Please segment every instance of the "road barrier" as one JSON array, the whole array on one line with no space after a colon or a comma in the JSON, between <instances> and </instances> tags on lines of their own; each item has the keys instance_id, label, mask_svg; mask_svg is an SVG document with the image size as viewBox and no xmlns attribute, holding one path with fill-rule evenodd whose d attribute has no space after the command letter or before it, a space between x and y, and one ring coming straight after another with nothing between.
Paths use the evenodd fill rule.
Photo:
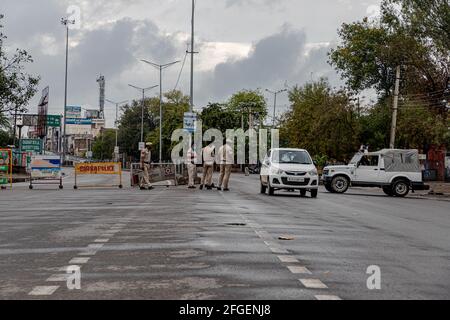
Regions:
<instances>
[{"instance_id":1,"label":"road barrier","mask_svg":"<svg viewBox=\"0 0 450 320\"><path fill-rule=\"evenodd\" d=\"M122 179L122 170L121 163L109 162L111 163L80 163L75 165L75 182L74 189L76 190L80 188L93 188L116 187L123 188ZM101 185L98 184L94 185L83 185L85 186L78 185L78 177L87 175L113 175L119 177L119 184Z\"/></svg>"},{"instance_id":2,"label":"road barrier","mask_svg":"<svg viewBox=\"0 0 450 320\"><path fill-rule=\"evenodd\" d=\"M59 189L63 189L62 168L62 162L60 156L33 156L31 160L30 169L30 183L29 187L31 191L34 187L34 185L59 185Z\"/></svg>"},{"instance_id":3,"label":"road barrier","mask_svg":"<svg viewBox=\"0 0 450 320\"><path fill-rule=\"evenodd\" d=\"M0 186L1 190L6 188L5 186L9 184L11 189L12 189L13 177L12 178L13 164L13 159L12 150L10 149L0 149Z\"/></svg>"},{"instance_id":4,"label":"road barrier","mask_svg":"<svg viewBox=\"0 0 450 320\"><path fill-rule=\"evenodd\" d=\"M164 182L166 182L165 186L169 187L178 185L177 178L177 166L174 164L150 164L149 178L151 183L154 184ZM131 166L131 186L133 187L140 186L142 183L144 178L144 174L139 163L133 163Z\"/></svg>"}]
</instances>

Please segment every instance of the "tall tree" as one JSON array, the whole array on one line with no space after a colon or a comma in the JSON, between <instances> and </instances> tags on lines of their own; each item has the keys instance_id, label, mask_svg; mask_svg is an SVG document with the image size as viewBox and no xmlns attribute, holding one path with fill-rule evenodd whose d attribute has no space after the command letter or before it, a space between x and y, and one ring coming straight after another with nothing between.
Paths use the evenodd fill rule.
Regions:
<instances>
[{"instance_id":1,"label":"tall tree","mask_svg":"<svg viewBox=\"0 0 450 320\"><path fill-rule=\"evenodd\" d=\"M35 95L37 86L39 81L39 77L30 76L25 71L25 64L33 62L32 57L24 50L17 49L12 56L7 55L4 46L4 42L7 37L2 32L3 27L1 21L4 16L0 14L0 125L4 125L8 114L14 112L22 112L26 111L26 107L31 98Z\"/></svg>"},{"instance_id":2,"label":"tall tree","mask_svg":"<svg viewBox=\"0 0 450 320\"><path fill-rule=\"evenodd\" d=\"M359 127L354 106L351 101L350 97L344 92L340 91L333 91L326 80L323 79L317 82L309 83L302 87L295 86L289 93L291 105L291 110L284 115L282 119L280 132L281 144L286 147L305 148L313 155L318 157L325 156L339 160L344 160L354 154L359 145Z\"/></svg>"},{"instance_id":3,"label":"tall tree","mask_svg":"<svg viewBox=\"0 0 450 320\"><path fill-rule=\"evenodd\" d=\"M261 123L263 123L266 118L268 113L267 108L267 102L263 94L258 90L244 90L236 93L231 97L227 104L230 111L238 114L244 118L244 127L246 130L249 129L249 123L250 115L254 116L253 117L254 125Z\"/></svg>"}]
</instances>

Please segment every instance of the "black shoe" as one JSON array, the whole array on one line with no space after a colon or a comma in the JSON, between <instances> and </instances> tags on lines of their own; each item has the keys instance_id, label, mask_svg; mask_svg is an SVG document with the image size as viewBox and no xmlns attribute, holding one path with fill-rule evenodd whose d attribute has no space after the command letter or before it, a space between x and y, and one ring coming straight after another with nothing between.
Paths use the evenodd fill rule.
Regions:
<instances>
[{"instance_id":1,"label":"black shoe","mask_svg":"<svg viewBox=\"0 0 450 320\"><path fill-rule=\"evenodd\" d=\"M188 189L196 189L196 187L194 186L189 186Z\"/></svg>"},{"instance_id":2,"label":"black shoe","mask_svg":"<svg viewBox=\"0 0 450 320\"><path fill-rule=\"evenodd\" d=\"M214 188L212 186L208 186L207 189L208 190L212 190Z\"/></svg>"},{"instance_id":3,"label":"black shoe","mask_svg":"<svg viewBox=\"0 0 450 320\"><path fill-rule=\"evenodd\" d=\"M229 192L231 190L227 188L224 189L225 192Z\"/></svg>"},{"instance_id":4,"label":"black shoe","mask_svg":"<svg viewBox=\"0 0 450 320\"><path fill-rule=\"evenodd\" d=\"M204 188L204 186L202 184L200 187L200 190L203 190Z\"/></svg>"},{"instance_id":5,"label":"black shoe","mask_svg":"<svg viewBox=\"0 0 450 320\"><path fill-rule=\"evenodd\" d=\"M147 189L150 191L154 189L155 188L152 186Z\"/></svg>"},{"instance_id":6,"label":"black shoe","mask_svg":"<svg viewBox=\"0 0 450 320\"><path fill-rule=\"evenodd\" d=\"M222 188L220 187L217 188L218 191L222 191Z\"/></svg>"}]
</instances>

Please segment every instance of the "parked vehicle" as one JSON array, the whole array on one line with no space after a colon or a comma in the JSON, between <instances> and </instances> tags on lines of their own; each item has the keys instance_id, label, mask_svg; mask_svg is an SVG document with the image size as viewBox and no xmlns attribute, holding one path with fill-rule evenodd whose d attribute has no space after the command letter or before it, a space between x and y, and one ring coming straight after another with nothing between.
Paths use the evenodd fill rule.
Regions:
<instances>
[{"instance_id":1,"label":"parked vehicle","mask_svg":"<svg viewBox=\"0 0 450 320\"><path fill-rule=\"evenodd\" d=\"M420 190L429 190L429 186L425 185L422 179L422 174L419 159L419 154L417 150L400 150L386 149L381 151L367 154L361 153L356 154L349 165L345 166L329 166L323 169L323 180L325 187L329 192L336 193L345 193L351 187L377 187L382 188L385 194L389 196L406 197L411 191Z\"/></svg>"},{"instance_id":2,"label":"parked vehicle","mask_svg":"<svg viewBox=\"0 0 450 320\"><path fill-rule=\"evenodd\" d=\"M299 191L302 197L306 196L307 192L310 192L312 198L317 198L319 185L319 177L317 169L310 155L306 150L298 149L273 149L270 150L261 167L261 193L265 194L268 189L269 195L273 196L277 190Z\"/></svg>"}]
</instances>

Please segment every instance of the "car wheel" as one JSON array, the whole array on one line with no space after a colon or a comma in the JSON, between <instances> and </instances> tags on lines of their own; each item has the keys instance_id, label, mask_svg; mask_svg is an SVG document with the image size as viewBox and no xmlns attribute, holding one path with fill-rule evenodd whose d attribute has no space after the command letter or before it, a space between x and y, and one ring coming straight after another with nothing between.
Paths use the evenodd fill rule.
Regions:
<instances>
[{"instance_id":1,"label":"car wheel","mask_svg":"<svg viewBox=\"0 0 450 320\"><path fill-rule=\"evenodd\" d=\"M331 193L334 193L334 191L331 186L331 184L325 184L324 186L327 191Z\"/></svg>"},{"instance_id":2,"label":"car wheel","mask_svg":"<svg viewBox=\"0 0 450 320\"><path fill-rule=\"evenodd\" d=\"M335 177L332 181L331 187L334 192L337 193L342 194L346 192L347 192L348 189L350 184L349 179L343 176L337 176L339 177Z\"/></svg>"},{"instance_id":3,"label":"car wheel","mask_svg":"<svg viewBox=\"0 0 450 320\"><path fill-rule=\"evenodd\" d=\"M410 190L410 187L408 182L404 180L400 180L395 182L392 189L393 189L393 194L397 197L405 197L409 194Z\"/></svg>"},{"instance_id":4,"label":"car wheel","mask_svg":"<svg viewBox=\"0 0 450 320\"><path fill-rule=\"evenodd\" d=\"M301 197L305 197L307 192L306 190L300 190L300 195Z\"/></svg>"},{"instance_id":5,"label":"car wheel","mask_svg":"<svg viewBox=\"0 0 450 320\"><path fill-rule=\"evenodd\" d=\"M316 189L312 190L311 191L311 197L313 198L317 198L318 196L318 190Z\"/></svg>"},{"instance_id":6,"label":"car wheel","mask_svg":"<svg viewBox=\"0 0 450 320\"><path fill-rule=\"evenodd\" d=\"M387 195L391 197L395 196L394 195L394 194L393 190L391 186L387 187L383 187L383 192Z\"/></svg>"}]
</instances>

